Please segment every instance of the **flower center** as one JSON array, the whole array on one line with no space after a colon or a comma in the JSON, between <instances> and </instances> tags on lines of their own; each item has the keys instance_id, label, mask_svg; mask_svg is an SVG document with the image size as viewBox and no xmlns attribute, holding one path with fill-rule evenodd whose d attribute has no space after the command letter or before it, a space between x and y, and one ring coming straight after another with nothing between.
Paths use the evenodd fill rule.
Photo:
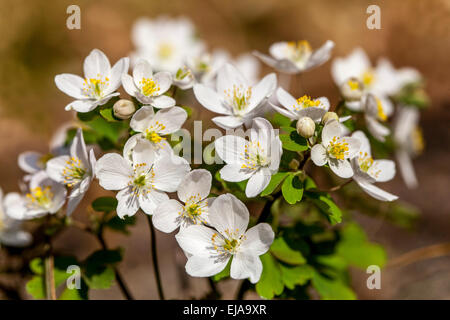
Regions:
<instances>
[{"instance_id":1,"label":"flower center","mask_svg":"<svg viewBox=\"0 0 450 320\"><path fill-rule=\"evenodd\" d=\"M127 185L131 187L131 191L137 196L140 194L146 194L151 192L154 187L153 182L155 174L154 173L153 167L148 168L146 163L140 163L134 165L134 175L129 177L133 179Z\"/></svg>"},{"instance_id":2,"label":"flower center","mask_svg":"<svg viewBox=\"0 0 450 320\"><path fill-rule=\"evenodd\" d=\"M191 72L188 68L184 67L182 68L180 68L177 70L175 78L178 80L182 80L187 77L190 76L190 77L192 76Z\"/></svg>"},{"instance_id":3,"label":"flower center","mask_svg":"<svg viewBox=\"0 0 450 320\"><path fill-rule=\"evenodd\" d=\"M364 153L360 152L359 154L358 161L359 166L362 171L367 172L372 166L374 161L372 157L369 156L367 152Z\"/></svg>"},{"instance_id":4,"label":"flower center","mask_svg":"<svg viewBox=\"0 0 450 320\"><path fill-rule=\"evenodd\" d=\"M63 170L62 174L64 178L64 182L68 187L72 187L80 182L84 177L87 171L80 159L75 157L71 157L70 160L66 161L66 165Z\"/></svg>"},{"instance_id":5,"label":"flower center","mask_svg":"<svg viewBox=\"0 0 450 320\"><path fill-rule=\"evenodd\" d=\"M241 166L242 169L247 169L254 170L260 167L264 167L270 165L270 159L266 155L264 150L261 146L259 141L253 141L246 146L242 155L241 154L243 163Z\"/></svg>"},{"instance_id":6,"label":"flower center","mask_svg":"<svg viewBox=\"0 0 450 320\"><path fill-rule=\"evenodd\" d=\"M352 91L358 90L359 88L359 82L354 80L351 80L351 79L347 81L347 83L349 87Z\"/></svg>"},{"instance_id":7,"label":"flower center","mask_svg":"<svg viewBox=\"0 0 450 320\"><path fill-rule=\"evenodd\" d=\"M145 130L145 134L144 134L146 139L153 143L158 144L163 140L165 140L165 138L160 136L160 132L166 128L163 124L157 121L151 127Z\"/></svg>"},{"instance_id":8,"label":"flower center","mask_svg":"<svg viewBox=\"0 0 450 320\"><path fill-rule=\"evenodd\" d=\"M213 234L211 239L214 249L221 255L228 255L237 253L242 242L242 241L246 239L245 235L239 235L239 228L234 231L226 229L225 234L223 238L223 243L221 240L219 244L218 238L218 233Z\"/></svg>"},{"instance_id":9,"label":"flower center","mask_svg":"<svg viewBox=\"0 0 450 320\"><path fill-rule=\"evenodd\" d=\"M178 213L183 217L189 219L192 223L197 224L202 223L206 223L206 222L202 217L202 215L205 211L206 206L206 202L201 202L201 199L200 194L196 194L196 195L189 197L186 201L183 211Z\"/></svg>"},{"instance_id":10,"label":"flower center","mask_svg":"<svg viewBox=\"0 0 450 320\"><path fill-rule=\"evenodd\" d=\"M386 121L387 120L387 116L384 112L383 106L381 100L377 98L376 97L377 107L377 114L378 118L382 121Z\"/></svg>"},{"instance_id":11,"label":"flower center","mask_svg":"<svg viewBox=\"0 0 450 320\"><path fill-rule=\"evenodd\" d=\"M85 79L84 83L83 84L83 90L85 94L92 98L98 99L103 98L103 92L109 85L109 78L105 76L104 81L100 73L99 75L98 73L97 78L93 78Z\"/></svg>"},{"instance_id":12,"label":"flower center","mask_svg":"<svg viewBox=\"0 0 450 320\"><path fill-rule=\"evenodd\" d=\"M370 69L365 71L364 71L362 75L361 79L364 85L369 86L373 83L375 79L375 75L373 71Z\"/></svg>"},{"instance_id":13,"label":"flower center","mask_svg":"<svg viewBox=\"0 0 450 320\"><path fill-rule=\"evenodd\" d=\"M340 137L335 136L330 142L330 144L328 148L328 153L334 157L339 160L344 160L345 156L347 155L349 150L348 143L343 140L342 141Z\"/></svg>"},{"instance_id":14,"label":"flower center","mask_svg":"<svg viewBox=\"0 0 450 320\"><path fill-rule=\"evenodd\" d=\"M37 187L33 189L30 190L30 193L26 194L26 198L28 199L28 205L31 207L41 207L48 208L50 205L52 201L54 195L51 191L51 186L47 186L43 188L41 187Z\"/></svg>"},{"instance_id":15,"label":"flower center","mask_svg":"<svg viewBox=\"0 0 450 320\"><path fill-rule=\"evenodd\" d=\"M160 88L160 86L151 78L142 78L141 82L140 80L141 91L143 95L148 96L153 96L154 94L159 92Z\"/></svg>"},{"instance_id":16,"label":"flower center","mask_svg":"<svg viewBox=\"0 0 450 320\"><path fill-rule=\"evenodd\" d=\"M233 85L232 89L224 90L228 104L232 106L233 110L236 115L240 115L244 113L245 109L248 107L249 103L252 93L252 87L245 88L241 85L237 86Z\"/></svg>"},{"instance_id":17,"label":"flower center","mask_svg":"<svg viewBox=\"0 0 450 320\"><path fill-rule=\"evenodd\" d=\"M303 66L312 54L312 49L308 41L304 40L300 40L302 41L294 41L288 42L288 53L287 51L288 58L296 62L296 64L300 64Z\"/></svg>"},{"instance_id":18,"label":"flower center","mask_svg":"<svg viewBox=\"0 0 450 320\"><path fill-rule=\"evenodd\" d=\"M173 53L174 49L172 45L168 43L163 43L159 46L158 51L158 56L162 59L167 59L171 57Z\"/></svg>"},{"instance_id":19,"label":"flower center","mask_svg":"<svg viewBox=\"0 0 450 320\"><path fill-rule=\"evenodd\" d=\"M320 105L320 100L316 100L306 95L303 96L297 99L297 105L293 105L294 109L299 110L299 107L297 106L301 106L301 109L312 107L319 107Z\"/></svg>"}]
</instances>

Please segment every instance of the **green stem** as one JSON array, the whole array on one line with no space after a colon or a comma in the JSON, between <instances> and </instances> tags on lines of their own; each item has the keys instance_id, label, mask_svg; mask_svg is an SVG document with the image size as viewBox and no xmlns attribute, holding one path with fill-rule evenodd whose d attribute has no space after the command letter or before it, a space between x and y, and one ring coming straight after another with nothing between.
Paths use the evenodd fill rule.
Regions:
<instances>
[{"instance_id":1,"label":"green stem","mask_svg":"<svg viewBox=\"0 0 450 320\"><path fill-rule=\"evenodd\" d=\"M150 215L146 215L147 217L150 230L151 244L151 250L153 266L154 271L155 275L155 279L157 284L158 293L160 300L165 300L161 281L158 263L157 253L156 242L155 230Z\"/></svg>"},{"instance_id":2,"label":"green stem","mask_svg":"<svg viewBox=\"0 0 450 320\"><path fill-rule=\"evenodd\" d=\"M49 253L45 259L44 263L45 269L45 280L46 296L47 300L56 300L56 291L55 287L54 270L54 259L49 250Z\"/></svg>"}]
</instances>

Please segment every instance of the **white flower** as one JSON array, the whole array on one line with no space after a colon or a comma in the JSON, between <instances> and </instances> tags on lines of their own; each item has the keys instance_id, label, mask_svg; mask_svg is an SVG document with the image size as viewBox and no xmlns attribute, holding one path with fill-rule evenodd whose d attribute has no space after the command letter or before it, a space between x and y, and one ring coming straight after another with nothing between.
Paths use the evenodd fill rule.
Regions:
<instances>
[{"instance_id":1,"label":"white flower","mask_svg":"<svg viewBox=\"0 0 450 320\"><path fill-rule=\"evenodd\" d=\"M187 66L193 73L197 83L204 84L213 87L215 78L218 72L222 66L229 61L229 57L228 53L222 50L216 50L211 53L203 52L197 56L189 57L187 60Z\"/></svg>"},{"instance_id":2,"label":"white flower","mask_svg":"<svg viewBox=\"0 0 450 320\"><path fill-rule=\"evenodd\" d=\"M196 82L194 74L187 66L183 66L178 69L174 75L173 80L173 85L183 90L191 89Z\"/></svg>"},{"instance_id":3,"label":"white flower","mask_svg":"<svg viewBox=\"0 0 450 320\"><path fill-rule=\"evenodd\" d=\"M406 185L410 188L414 188L418 186L418 182L412 162L412 157L416 156L422 152L424 148L424 141L421 129L418 125L420 113L415 107L401 106L398 109L397 115L394 126L394 140L396 144L396 149L395 153L400 172Z\"/></svg>"},{"instance_id":4,"label":"white flower","mask_svg":"<svg viewBox=\"0 0 450 320\"><path fill-rule=\"evenodd\" d=\"M165 71L154 74L148 61L141 59L139 59L133 70L133 76L126 74L122 74L122 83L125 90L130 96L136 97L138 101L144 104L153 106L157 108L168 108L175 105L175 100L172 98L164 94L170 87L172 83L172 77L170 73Z\"/></svg>"},{"instance_id":5,"label":"white flower","mask_svg":"<svg viewBox=\"0 0 450 320\"><path fill-rule=\"evenodd\" d=\"M273 108L281 114L293 120L297 120L301 118L306 117L311 118L314 122L319 123L324 115L328 112L330 105L329 101L326 97L322 97L314 99L306 95L296 99L285 90L283 88L279 87L276 92L277 99L282 106L282 108L272 103L270 103ZM339 119L340 122L346 121L351 117L347 116Z\"/></svg>"},{"instance_id":6,"label":"white flower","mask_svg":"<svg viewBox=\"0 0 450 320\"><path fill-rule=\"evenodd\" d=\"M29 245L32 241L32 236L29 232L22 230L22 222L18 220L12 218L6 214L6 208L14 204L15 196L8 193L4 198L2 189L0 187L0 244L13 247L24 247Z\"/></svg>"},{"instance_id":7,"label":"white flower","mask_svg":"<svg viewBox=\"0 0 450 320\"><path fill-rule=\"evenodd\" d=\"M322 166L328 163L331 170L340 177L344 178L348 178L352 177L354 173L351 165L349 161L352 158L358 153L361 143L358 139L350 137L342 137L342 133L340 123L334 119L325 124L322 133L322 142L313 146L311 150L311 158L317 166Z\"/></svg>"},{"instance_id":8,"label":"white flower","mask_svg":"<svg viewBox=\"0 0 450 320\"><path fill-rule=\"evenodd\" d=\"M45 170L47 161L54 157L68 153L68 148L64 146L67 136L67 129L72 126L72 122L68 122L59 127L51 139L49 146L49 152L45 154L40 152L32 151L27 151L20 154L18 158L18 165L21 169L27 173L32 174L36 173L42 170ZM30 177L27 175L26 180Z\"/></svg>"},{"instance_id":9,"label":"white flower","mask_svg":"<svg viewBox=\"0 0 450 320\"><path fill-rule=\"evenodd\" d=\"M65 203L67 192L65 187L50 178L45 171L40 171L32 176L29 185L29 191L25 196L17 193L12 193L8 194L6 210L7 215L18 220L24 220L42 217L48 214L54 214L60 210Z\"/></svg>"},{"instance_id":10,"label":"white flower","mask_svg":"<svg viewBox=\"0 0 450 320\"><path fill-rule=\"evenodd\" d=\"M254 85L258 82L261 66L259 60L252 55L248 53L243 53L245 54L240 55L233 60L232 63L240 72L246 76L250 85Z\"/></svg>"},{"instance_id":11,"label":"white flower","mask_svg":"<svg viewBox=\"0 0 450 320\"><path fill-rule=\"evenodd\" d=\"M245 192L247 197L254 197L261 193L267 186L271 180L271 176L277 172L279 167L282 151L282 144L278 136L269 121L263 118L255 118L250 132L250 141L238 136L232 135L228 135L221 137L215 141L215 149L220 158L227 163L220 171L221 178L226 181L235 182L239 182L249 179Z\"/></svg>"},{"instance_id":12,"label":"white flower","mask_svg":"<svg viewBox=\"0 0 450 320\"><path fill-rule=\"evenodd\" d=\"M225 115L225 116L216 117L212 119L215 124L224 129L231 129L236 128L250 121L258 114L269 96L272 94L276 87L276 75L272 73L266 76L258 83L254 86L249 86L245 78L235 67L230 64L226 64L219 71L216 84L216 91L206 85L198 84L194 85L194 93L198 101L207 109L214 112Z\"/></svg>"},{"instance_id":13,"label":"white flower","mask_svg":"<svg viewBox=\"0 0 450 320\"><path fill-rule=\"evenodd\" d=\"M130 122L130 127L135 131L139 133L132 136L126 143L124 147L124 153L129 155L136 144L138 140L148 140L151 146L158 154L162 151L171 153L172 151L171 147L164 136L174 133L179 130L187 118L187 112L183 109L179 107L174 107L167 109L163 109L155 113L152 107L148 106L142 106L133 116Z\"/></svg>"},{"instance_id":14,"label":"white flower","mask_svg":"<svg viewBox=\"0 0 450 320\"><path fill-rule=\"evenodd\" d=\"M379 60L376 69L372 67L370 60L362 48L356 48L351 54L344 58L337 58L333 61L331 70L334 81L339 88L346 83L355 90L360 90L361 84L364 92L374 94L381 97L390 96L394 95L404 86L409 83L420 81L421 77L419 73L415 70L410 68L403 68L396 71L387 59L383 58Z\"/></svg>"},{"instance_id":15,"label":"white flower","mask_svg":"<svg viewBox=\"0 0 450 320\"><path fill-rule=\"evenodd\" d=\"M116 196L118 203L117 212L118 216L122 218L127 215L132 217L140 208L147 214L153 214L154 210L160 203L169 199L166 192L172 192L176 191L181 181L190 170L189 165L185 159L176 156L165 154L159 157L150 145L150 142L143 140L139 140L134 148L132 152L132 162L115 153L110 153L105 155L97 161L96 170L96 175L99 180L100 185L107 190L120 190Z\"/></svg>"},{"instance_id":16,"label":"white flower","mask_svg":"<svg viewBox=\"0 0 450 320\"><path fill-rule=\"evenodd\" d=\"M270 56L255 51L254 54L267 64L281 72L292 74L303 72L319 66L326 62L330 58L332 49L334 48L334 42L329 40L318 49L313 51L308 41L302 40L303 41L279 42L273 43L269 49Z\"/></svg>"},{"instance_id":17,"label":"white flower","mask_svg":"<svg viewBox=\"0 0 450 320\"><path fill-rule=\"evenodd\" d=\"M189 20L183 17L174 19L163 16L153 20L145 18L139 19L135 24L132 31L132 37L136 50L133 56L137 58L144 58L151 62L154 67L159 71L168 71L174 74L185 64L187 57L198 55L199 52L203 51L204 45L195 35L195 28Z\"/></svg>"},{"instance_id":18,"label":"white flower","mask_svg":"<svg viewBox=\"0 0 450 320\"><path fill-rule=\"evenodd\" d=\"M94 177L96 159L93 149L89 150L89 155L84 141L82 130L78 129L77 133L72 142L70 149L70 155L65 155L54 158L48 161L46 171L49 177L57 182L65 185L71 189L71 193L68 197L67 215L71 215L87 192Z\"/></svg>"},{"instance_id":19,"label":"white flower","mask_svg":"<svg viewBox=\"0 0 450 320\"><path fill-rule=\"evenodd\" d=\"M354 172L353 179L365 192L376 199L383 201L393 201L399 198L398 197L383 190L373 185L376 182L385 182L391 180L395 175L395 163L390 160L374 160L372 157L370 144L368 139L362 131L357 131L352 134L352 137L358 139L361 143L360 151L351 161Z\"/></svg>"},{"instance_id":20,"label":"white flower","mask_svg":"<svg viewBox=\"0 0 450 320\"><path fill-rule=\"evenodd\" d=\"M66 110L74 110L78 112L89 112L93 110L98 106L107 103L112 97L120 95L116 91L121 84L121 76L128 71L129 63L129 58L121 58L112 68L108 59L104 53L97 49L93 49L84 61L84 79L76 75L70 74L60 74L55 77L55 83L59 90L76 99L65 107Z\"/></svg>"},{"instance_id":21,"label":"white flower","mask_svg":"<svg viewBox=\"0 0 450 320\"><path fill-rule=\"evenodd\" d=\"M194 224L208 224L209 207L215 198L206 198L209 196L212 182L212 177L209 171L202 169L198 169L192 171L185 176L177 191L178 198L185 204L183 204L176 200L172 199L161 203L157 208L152 216L152 220L156 228L164 232L169 233L180 227L184 228Z\"/></svg>"},{"instance_id":22,"label":"white flower","mask_svg":"<svg viewBox=\"0 0 450 320\"><path fill-rule=\"evenodd\" d=\"M196 277L208 277L223 271L232 256L230 276L235 279L243 279L250 278L251 283L258 283L263 267L259 256L267 252L274 239L274 232L268 223L260 223L246 231L249 221L249 212L245 205L232 194L225 194L218 197L211 206L209 216L210 224L214 229L201 225L194 225L182 230L175 236L179 245L189 256L186 265L186 272L190 275Z\"/></svg>"}]
</instances>

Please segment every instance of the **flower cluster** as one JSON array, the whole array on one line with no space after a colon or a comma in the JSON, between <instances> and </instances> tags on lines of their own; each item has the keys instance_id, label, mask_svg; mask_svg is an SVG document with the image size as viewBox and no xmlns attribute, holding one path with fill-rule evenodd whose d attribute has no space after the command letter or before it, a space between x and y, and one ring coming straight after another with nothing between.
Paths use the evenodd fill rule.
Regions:
<instances>
[{"instance_id":1,"label":"flower cluster","mask_svg":"<svg viewBox=\"0 0 450 320\"><path fill-rule=\"evenodd\" d=\"M52 143L48 154L25 152L19 156L18 165L27 173L21 193L0 194L0 242L9 245L23 246L31 243L31 235L21 229L20 221L39 218L49 214L61 217L69 216L76 211L95 178L104 190L116 191L117 206L113 209L121 219L132 217L140 210L150 217L151 223L160 231L168 233L178 230L175 238L187 257L186 272L194 277L210 277L228 271L232 279L247 279L256 284L263 276L263 263L260 257L268 252L275 240L278 248L288 232L279 232L278 218L268 219L276 201L284 199L289 205L302 201L303 195L313 203L324 201L332 202L332 198L317 186L306 166L310 158L317 167L328 167L337 177L351 180L371 197L383 201L393 201L399 198L374 184L392 180L397 169L393 160L375 160L372 142L376 142L376 146L393 144L402 175L409 186L418 185L410 158L423 150L423 142L418 129L418 111L413 106L402 104L399 98L405 87L421 82L420 74L412 69L396 69L384 58L374 69L362 49L357 49L346 58L337 58L332 63L332 76L343 98L334 106L327 97L293 96L297 89L278 86L276 73L270 73L259 79L258 59L248 54L234 59L223 50L207 51L204 42L194 36L194 28L188 20L163 17L155 20L141 19L133 28L134 52L111 67L109 60L102 51L95 49L84 60L84 78L69 73L55 76L56 87L74 99L65 109L77 111L79 121L72 132L65 126ZM213 143L216 158L222 166L210 167L191 163L174 148L172 137L184 126L192 111L181 104L180 90L194 98L200 106L219 115L212 118L213 123L227 132ZM315 51L304 41L274 43L269 50L270 56L254 51L255 56L278 72L293 76L324 64L330 59L334 43L330 40ZM254 222L245 203L252 200L266 201L265 210ZM391 140L388 119L395 112L397 119ZM122 85L130 99L120 99L118 90ZM96 159L99 148L109 152ZM340 221L341 217L334 216L327 221ZM129 75L129 60L134 67ZM273 249L274 256L279 257L280 253Z\"/></svg>"}]
</instances>

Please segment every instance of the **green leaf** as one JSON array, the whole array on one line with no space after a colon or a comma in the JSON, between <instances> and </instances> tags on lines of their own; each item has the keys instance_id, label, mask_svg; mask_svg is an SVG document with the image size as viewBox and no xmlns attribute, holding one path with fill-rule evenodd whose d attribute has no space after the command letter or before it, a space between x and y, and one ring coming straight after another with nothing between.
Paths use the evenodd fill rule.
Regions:
<instances>
[{"instance_id":1,"label":"green leaf","mask_svg":"<svg viewBox=\"0 0 450 320\"><path fill-rule=\"evenodd\" d=\"M90 289L107 289L111 287L112 286L115 279L115 274L113 268L109 267L105 267L100 270L98 270L94 273L90 274L87 274L85 280Z\"/></svg>"},{"instance_id":2,"label":"green leaf","mask_svg":"<svg viewBox=\"0 0 450 320\"><path fill-rule=\"evenodd\" d=\"M122 219L116 215L115 215L105 223L105 226L110 228L114 230L115 231L120 232L124 234L129 234L129 232L127 228L130 226L135 225L136 221L136 217L134 216L126 216Z\"/></svg>"},{"instance_id":3,"label":"green leaf","mask_svg":"<svg viewBox=\"0 0 450 320\"><path fill-rule=\"evenodd\" d=\"M109 122L118 122L119 120L115 118L113 108L105 108L100 110L100 113L103 118Z\"/></svg>"},{"instance_id":4,"label":"green leaf","mask_svg":"<svg viewBox=\"0 0 450 320\"><path fill-rule=\"evenodd\" d=\"M283 148L287 150L300 152L303 151L307 150L308 148L307 140L299 135L296 131L291 131L291 132L287 134L283 134L279 135L281 142L282 140Z\"/></svg>"},{"instance_id":5,"label":"green leaf","mask_svg":"<svg viewBox=\"0 0 450 320\"><path fill-rule=\"evenodd\" d=\"M217 282L225 278L227 278L230 276L230 272L232 257L228 262L227 266L219 273L215 275L212 277L213 281Z\"/></svg>"},{"instance_id":6,"label":"green leaf","mask_svg":"<svg viewBox=\"0 0 450 320\"><path fill-rule=\"evenodd\" d=\"M272 175L271 179L267 187L262 191L261 196L266 196L272 193L281 183L289 173L287 172L279 172L274 175Z\"/></svg>"},{"instance_id":7,"label":"green leaf","mask_svg":"<svg viewBox=\"0 0 450 320\"><path fill-rule=\"evenodd\" d=\"M308 265L304 265L292 267L281 265L280 266L283 282L288 289L293 290L296 285L305 285L307 281L313 277L314 271L312 267Z\"/></svg>"},{"instance_id":8,"label":"green leaf","mask_svg":"<svg viewBox=\"0 0 450 320\"><path fill-rule=\"evenodd\" d=\"M118 203L117 199L113 197L99 197L92 202L92 207L95 211L102 212L111 212L116 210Z\"/></svg>"},{"instance_id":9,"label":"green leaf","mask_svg":"<svg viewBox=\"0 0 450 320\"><path fill-rule=\"evenodd\" d=\"M255 287L257 292L262 298L267 299L272 299L276 295L280 295L283 291L284 287L283 280L281 275L281 271L278 264L274 258L270 253L266 253L260 257L263 265L263 270L259 281Z\"/></svg>"},{"instance_id":10,"label":"green leaf","mask_svg":"<svg viewBox=\"0 0 450 320\"><path fill-rule=\"evenodd\" d=\"M316 184L312 178L307 176L304 181L304 189L306 190L317 189L317 185Z\"/></svg>"},{"instance_id":11,"label":"green leaf","mask_svg":"<svg viewBox=\"0 0 450 320\"><path fill-rule=\"evenodd\" d=\"M299 177L293 174L290 174L284 181L282 185L282 193L285 200L290 204L294 204L299 201L301 201L303 194L303 184Z\"/></svg>"},{"instance_id":12,"label":"green leaf","mask_svg":"<svg viewBox=\"0 0 450 320\"><path fill-rule=\"evenodd\" d=\"M29 265L32 272L37 275L41 275L44 273L44 269L43 260L40 258L34 258L30 263L30 265Z\"/></svg>"},{"instance_id":13,"label":"green leaf","mask_svg":"<svg viewBox=\"0 0 450 320\"><path fill-rule=\"evenodd\" d=\"M355 223L350 223L344 227L341 233L342 240L339 243L337 247L337 254L344 258L349 263L354 266L364 269L371 265L376 265L380 267L384 266L386 262L386 254L384 249L380 245L369 242L363 229Z\"/></svg>"},{"instance_id":14,"label":"green leaf","mask_svg":"<svg viewBox=\"0 0 450 320\"><path fill-rule=\"evenodd\" d=\"M278 259L288 264L293 265L298 265L305 264L307 260L303 257L302 252L291 249L282 237L280 237L275 239L269 251Z\"/></svg>"},{"instance_id":15,"label":"green leaf","mask_svg":"<svg viewBox=\"0 0 450 320\"><path fill-rule=\"evenodd\" d=\"M112 143L116 143L120 136L121 132L123 128L123 122L109 122L101 117L97 116L91 120L86 122L87 125L95 131L97 136L106 138L112 142Z\"/></svg>"},{"instance_id":16,"label":"green leaf","mask_svg":"<svg viewBox=\"0 0 450 320\"><path fill-rule=\"evenodd\" d=\"M288 117L284 116L279 113L275 112L271 120L272 124L277 127L288 126L290 125L291 121Z\"/></svg>"},{"instance_id":17,"label":"green leaf","mask_svg":"<svg viewBox=\"0 0 450 320\"><path fill-rule=\"evenodd\" d=\"M26 291L35 299L44 299L45 297L45 285L44 278L41 276L33 276L26 284Z\"/></svg>"},{"instance_id":18,"label":"green leaf","mask_svg":"<svg viewBox=\"0 0 450 320\"><path fill-rule=\"evenodd\" d=\"M83 291L83 290L65 288L58 298L58 300L86 300L88 299L86 290Z\"/></svg>"},{"instance_id":19,"label":"green leaf","mask_svg":"<svg viewBox=\"0 0 450 320\"><path fill-rule=\"evenodd\" d=\"M323 214L329 219L330 223L334 225L342 221L342 213L338 206L334 202L328 194L321 192L306 192L306 194Z\"/></svg>"},{"instance_id":20,"label":"green leaf","mask_svg":"<svg viewBox=\"0 0 450 320\"><path fill-rule=\"evenodd\" d=\"M356 299L356 295L348 286L341 281L336 279L330 279L323 276L317 272L313 272L312 282L314 287L317 291L322 299L327 300L352 300Z\"/></svg>"}]
</instances>

